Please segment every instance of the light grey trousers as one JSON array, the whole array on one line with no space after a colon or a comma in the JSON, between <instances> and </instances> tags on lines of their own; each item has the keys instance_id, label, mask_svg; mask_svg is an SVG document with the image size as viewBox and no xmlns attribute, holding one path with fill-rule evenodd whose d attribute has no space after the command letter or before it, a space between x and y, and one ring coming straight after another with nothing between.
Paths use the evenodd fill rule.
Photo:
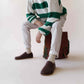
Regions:
<instances>
[{"instance_id":1,"label":"light grey trousers","mask_svg":"<svg viewBox=\"0 0 84 84\"><path fill-rule=\"evenodd\" d=\"M57 58L59 57L59 53L61 42L62 32L62 28L66 20L66 18L67 14L62 16L61 15L60 20L56 21L52 26L51 31L52 37L51 42L51 46L50 50L49 55L56 55L56 59ZM30 30L33 29L34 29L38 28L38 26L28 22L27 20L23 25L22 28L23 32L24 42L27 52L31 52L31 39ZM41 21L41 20L40 19L40 21Z\"/></svg>"}]
</instances>

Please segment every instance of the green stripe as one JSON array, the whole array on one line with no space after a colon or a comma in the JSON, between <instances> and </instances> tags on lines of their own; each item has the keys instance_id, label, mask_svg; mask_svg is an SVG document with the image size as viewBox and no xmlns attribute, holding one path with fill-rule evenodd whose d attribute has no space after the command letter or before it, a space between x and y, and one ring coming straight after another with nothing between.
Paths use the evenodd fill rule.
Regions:
<instances>
[{"instance_id":1,"label":"green stripe","mask_svg":"<svg viewBox=\"0 0 84 84\"><path fill-rule=\"evenodd\" d=\"M36 14L41 18L49 18L47 17L52 18L56 18L60 19L60 15L61 16L67 13L67 11L65 7L63 7L63 13L53 12L46 13L42 14Z\"/></svg>"},{"instance_id":2,"label":"green stripe","mask_svg":"<svg viewBox=\"0 0 84 84\"><path fill-rule=\"evenodd\" d=\"M40 14L37 15L41 17L39 18L49 18L47 17L55 18L59 18L60 20L60 13L56 12L52 12L48 13Z\"/></svg>"},{"instance_id":3,"label":"green stripe","mask_svg":"<svg viewBox=\"0 0 84 84\"><path fill-rule=\"evenodd\" d=\"M27 20L29 21L32 17L31 15Z\"/></svg>"},{"instance_id":4,"label":"green stripe","mask_svg":"<svg viewBox=\"0 0 84 84\"><path fill-rule=\"evenodd\" d=\"M31 23L31 21L35 19L36 17L35 15L33 18L28 21Z\"/></svg>"},{"instance_id":5,"label":"green stripe","mask_svg":"<svg viewBox=\"0 0 84 84\"><path fill-rule=\"evenodd\" d=\"M36 15L34 13L30 13L28 14L27 12L26 17L32 16L30 15Z\"/></svg>"},{"instance_id":6,"label":"green stripe","mask_svg":"<svg viewBox=\"0 0 84 84\"><path fill-rule=\"evenodd\" d=\"M37 15L41 18L49 18L47 17L52 18L59 18L60 20L60 16L61 16L67 13L67 11L65 7L63 7L63 13L53 12L41 14L39 14ZM35 16L35 17L30 20L30 22L35 18L37 17L35 15L34 13L30 13L28 14L27 12L26 17L29 19L31 18L28 18L28 17L32 15L32 17Z\"/></svg>"},{"instance_id":7,"label":"green stripe","mask_svg":"<svg viewBox=\"0 0 84 84\"><path fill-rule=\"evenodd\" d=\"M37 9L41 9L46 8L48 7L48 3L45 1L41 3L34 3L32 6L33 10Z\"/></svg>"},{"instance_id":8,"label":"green stripe","mask_svg":"<svg viewBox=\"0 0 84 84\"><path fill-rule=\"evenodd\" d=\"M58 0L60 6L61 3L61 0Z\"/></svg>"},{"instance_id":9,"label":"green stripe","mask_svg":"<svg viewBox=\"0 0 84 84\"><path fill-rule=\"evenodd\" d=\"M56 12L50 12L49 14L48 12L48 17L57 18L61 19L60 18L60 13Z\"/></svg>"},{"instance_id":10,"label":"green stripe","mask_svg":"<svg viewBox=\"0 0 84 84\"><path fill-rule=\"evenodd\" d=\"M51 32L47 30L42 28L37 28L43 32L45 32L45 36L46 36Z\"/></svg>"},{"instance_id":11,"label":"green stripe","mask_svg":"<svg viewBox=\"0 0 84 84\"><path fill-rule=\"evenodd\" d=\"M59 14L62 15L67 14L67 11L65 7L63 7L63 13Z\"/></svg>"},{"instance_id":12,"label":"green stripe","mask_svg":"<svg viewBox=\"0 0 84 84\"><path fill-rule=\"evenodd\" d=\"M48 13L43 13L45 14L36 14L41 18L47 18L48 17Z\"/></svg>"},{"instance_id":13,"label":"green stripe","mask_svg":"<svg viewBox=\"0 0 84 84\"><path fill-rule=\"evenodd\" d=\"M52 26L53 22L51 22L45 21L47 22L43 25L48 26Z\"/></svg>"}]
</instances>

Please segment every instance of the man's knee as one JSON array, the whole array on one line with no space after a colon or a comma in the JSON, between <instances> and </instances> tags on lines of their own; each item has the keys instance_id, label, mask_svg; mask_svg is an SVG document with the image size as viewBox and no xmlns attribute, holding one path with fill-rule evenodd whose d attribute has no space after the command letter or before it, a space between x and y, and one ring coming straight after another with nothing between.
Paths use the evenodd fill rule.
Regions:
<instances>
[{"instance_id":1,"label":"man's knee","mask_svg":"<svg viewBox=\"0 0 84 84\"><path fill-rule=\"evenodd\" d=\"M58 31L58 30L62 29L61 24L58 22L54 22L56 23L53 23L51 31L53 32L54 31Z\"/></svg>"},{"instance_id":2,"label":"man's knee","mask_svg":"<svg viewBox=\"0 0 84 84\"><path fill-rule=\"evenodd\" d=\"M55 22L54 24L53 22L52 28L59 28L61 26L60 22Z\"/></svg>"}]
</instances>

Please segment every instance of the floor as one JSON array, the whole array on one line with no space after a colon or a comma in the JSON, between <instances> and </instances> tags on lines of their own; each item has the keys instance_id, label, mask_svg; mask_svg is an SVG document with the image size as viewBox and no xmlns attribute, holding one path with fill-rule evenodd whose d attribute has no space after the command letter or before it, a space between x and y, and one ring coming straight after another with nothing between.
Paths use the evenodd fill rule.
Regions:
<instances>
[{"instance_id":1,"label":"floor","mask_svg":"<svg viewBox=\"0 0 84 84\"><path fill-rule=\"evenodd\" d=\"M67 59L56 60L55 62L56 64L56 69L54 73L52 75L48 76L42 76L40 73L41 69L42 69L46 62L46 60L42 57L43 53L44 38L43 36L41 40L42 42L40 44L36 43L35 38L35 36L38 30L33 30L31 31L32 43L32 52L34 53L34 57L33 59L29 59L16 61L14 58L16 56L22 54L25 50L25 48L23 42L22 30L21 29L23 22L26 21L25 14L26 4L26 0L21 1L19 0L1 0L0 3L0 11L1 9L0 16L0 83L3 84L84 84L84 78L83 80L84 74L84 38L84 30L83 25L84 5L83 6L84 1L82 0L79 3L79 0L76 0L76 2L71 0L68 1L62 0L64 5L67 7L68 11L68 13L67 20L63 29L63 30L68 32L68 37L70 41L70 52ZM80 5L82 6L79 6ZM81 10L78 10L79 9Z\"/></svg>"}]
</instances>

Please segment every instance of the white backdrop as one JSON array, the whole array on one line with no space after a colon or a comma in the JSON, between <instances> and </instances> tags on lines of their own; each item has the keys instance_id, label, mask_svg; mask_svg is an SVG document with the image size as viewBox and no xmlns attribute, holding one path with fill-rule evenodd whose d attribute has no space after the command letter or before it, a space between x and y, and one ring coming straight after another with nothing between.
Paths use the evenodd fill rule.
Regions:
<instances>
[{"instance_id":1,"label":"white backdrop","mask_svg":"<svg viewBox=\"0 0 84 84\"><path fill-rule=\"evenodd\" d=\"M40 71L43 66L43 65L45 62L45 60L39 58L42 56L43 50L43 46L44 40L43 42L44 37L42 37L42 42L41 44L37 44L35 40L35 36L37 32L37 30L32 30L31 34L32 36L32 51L34 52L34 56L38 58L36 58L32 59L32 62L28 60L19 61L15 61L14 58L16 55L20 55L25 49L23 43L23 39L22 32L21 28L24 21L26 21L26 15L25 17L26 9L26 0L0 0L0 82L3 84L29 84L46 84L44 83L52 84L50 83L54 84L58 83L59 84L84 84L84 45L84 0L78 1L80 0L62 0L63 5L67 8L68 15L67 16L67 20L63 28L63 31L67 31L68 32L68 36L70 43L70 52L69 57L70 58L59 61L59 60L56 61L57 67L56 71L54 75L49 77L43 77L40 75Z\"/></svg>"},{"instance_id":2,"label":"white backdrop","mask_svg":"<svg viewBox=\"0 0 84 84\"><path fill-rule=\"evenodd\" d=\"M26 0L20 0L22 1L18 0L19 1L15 0L2 0L4 1L0 1L0 11L1 9L0 16L0 44L1 48L2 48L9 45L9 47L12 47L10 45L14 45L16 44L11 42L11 41L15 41L16 38L17 43L16 41L17 46L18 45L17 41L22 39L21 34L21 27L23 22L26 21L25 13L26 9ZM70 47L71 45L70 50L73 52L80 52L80 53L82 52L83 54L84 46L84 38L83 40L84 32L83 24L84 20L83 22L84 18L83 20L84 10L84 4L83 6L84 1L82 0L81 1L77 0L62 0L63 5L67 8L68 13L67 20L63 29L63 30L68 32L70 43ZM11 38L14 37L15 39ZM13 49L13 47L15 48L14 46L12 46Z\"/></svg>"}]
</instances>

